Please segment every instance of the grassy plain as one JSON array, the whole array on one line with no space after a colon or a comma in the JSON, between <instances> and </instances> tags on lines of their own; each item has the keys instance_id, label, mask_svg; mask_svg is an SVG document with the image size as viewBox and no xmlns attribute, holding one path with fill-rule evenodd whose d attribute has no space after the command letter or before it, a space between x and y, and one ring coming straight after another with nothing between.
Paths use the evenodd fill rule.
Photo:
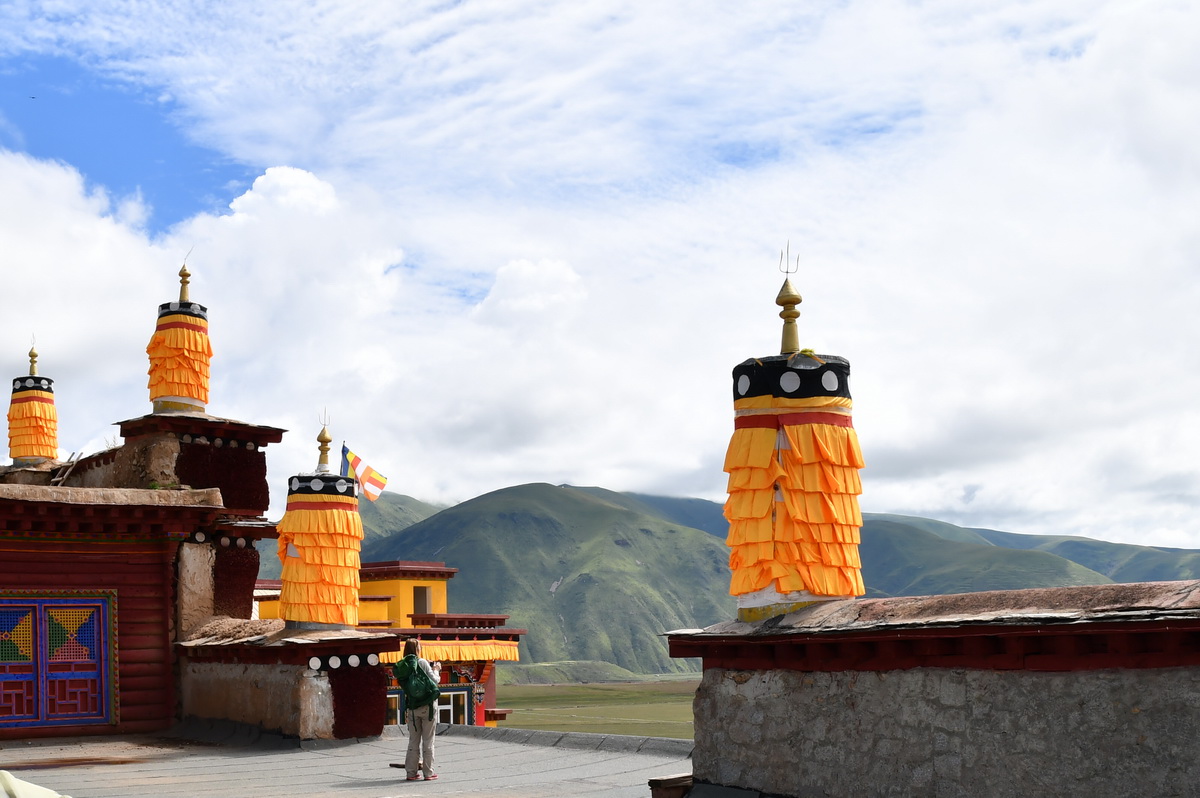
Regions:
<instances>
[{"instance_id":1,"label":"grassy plain","mask_svg":"<svg viewBox=\"0 0 1200 798\"><path fill-rule=\"evenodd\" d=\"M693 739L692 699L699 683L698 679L676 680L652 682L556 685L501 685L497 692L497 706L514 710L501 725L507 727L568 732L579 732Z\"/></svg>"}]
</instances>

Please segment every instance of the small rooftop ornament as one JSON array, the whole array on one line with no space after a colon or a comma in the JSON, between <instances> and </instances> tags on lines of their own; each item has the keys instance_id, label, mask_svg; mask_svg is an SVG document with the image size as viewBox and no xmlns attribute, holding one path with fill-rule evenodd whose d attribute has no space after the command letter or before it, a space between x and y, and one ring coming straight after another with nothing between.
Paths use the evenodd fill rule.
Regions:
<instances>
[{"instance_id":1,"label":"small rooftop ornament","mask_svg":"<svg viewBox=\"0 0 1200 798\"><path fill-rule=\"evenodd\" d=\"M12 396L8 413L10 455L15 466L28 466L56 460L58 455L58 442L57 433L58 419L54 399L52 379L38 375L37 363L38 353L32 346L28 353L30 361L29 373L13 379Z\"/></svg>"},{"instance_id":2,"label":"small rooftop ornament","mask_svg":"<svg viewBox=\"0 0 1200 798\"><path fill-rule=\"evenodd\" d=\"M354 478L339 475L329 468L329 445L332 439L324 424L318 438L320 457L315 473L295 475L289 480L287 509L278 524L278 552L283 565L281 578L280 615L289 625L303 627L311 624L353 626L358 624L360 554L363 529L358 509L357 486Z\"/></svg>"},{"instance_id":3,"label":"small rooftop ornament","mask_svg":"<svg viewBox=\"0 0 1200 798\"><path fill-rule=\"evenodd\" d=\"M155 332L146 349L150 362L148 388L155 413L175 411L204 413L208 401L210 368L212 352L208 331L207 307L190 301L189 292L190 275L185 264L179 271L180 284L179 301L160 304L158 311L158 318Z\"/></svg>"},{"instance_id":4,"label":"small rooftop ornament","mask_svg":"<svg viewBox=\"0 0 1200 798\"><path fill-rule=\"evenodd\" d=\"M731 594L737 598L739 620L750 622L781 615L817 601L851 598L865 593L858 550L862 520L857 499L862 490L858 472L864 464L851 417L848 360L800 349L796 321L802 299L787 276L776 299L784 322L780 355L748 359L733 370L735 427L723 468L729 475L725 515L730 524L727 542L730 547ZM780 270L791 274L784 259Z\"/></svg>"}]
</instances>

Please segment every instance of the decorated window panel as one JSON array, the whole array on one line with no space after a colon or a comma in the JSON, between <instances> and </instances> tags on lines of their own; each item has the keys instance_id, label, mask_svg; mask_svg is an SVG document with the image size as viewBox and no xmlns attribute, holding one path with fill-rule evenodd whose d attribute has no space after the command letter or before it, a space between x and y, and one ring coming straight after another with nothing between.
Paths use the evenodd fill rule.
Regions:
<instances>
[{"instance_id":1,"label":"decorated window panel","mask_svg":"<svg viewBox=\"0 0 1200 798\"><path fill-rule=\"evenodd\" d=\"M114 597L111 593L50 596L0 592L0 726L51 726L116 722L114 619Z\"/></svg>"}]
</instances>

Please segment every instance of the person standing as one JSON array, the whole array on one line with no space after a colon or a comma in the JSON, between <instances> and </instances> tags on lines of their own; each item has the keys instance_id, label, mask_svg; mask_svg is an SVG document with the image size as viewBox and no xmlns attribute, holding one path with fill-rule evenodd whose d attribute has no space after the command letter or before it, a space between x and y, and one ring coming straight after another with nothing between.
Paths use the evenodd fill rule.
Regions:
<instances>
[{"instance_id":1,"label":"person standing","mask_svg":"<svg viewBox=\"0 0 1200 798\"><path fill-rule=\"evenodd\" d=\"M438 774L434 770L434 740L436 728L436 703L441 691L437 686L440 680L440 663L435 667L420 655L420 639L411 637L405 642L403 659L394 666L393 672L404 691L408 742L405 766L408 781L420 780L422 772L425 780L438 779Z\"/></svg>"}]
</instances>

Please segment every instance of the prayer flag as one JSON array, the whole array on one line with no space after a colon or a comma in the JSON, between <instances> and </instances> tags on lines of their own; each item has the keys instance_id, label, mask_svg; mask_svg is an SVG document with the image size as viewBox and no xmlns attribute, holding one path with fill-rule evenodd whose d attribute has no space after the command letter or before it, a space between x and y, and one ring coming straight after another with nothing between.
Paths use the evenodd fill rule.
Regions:
<instances>
[{"instance_id":1,"label":"prayer flag","mask_svg":"<svg viewBox=\"0 0 1200 798\"><path fill-rule=\"evenodd\" d=\"M342 476L354 476L359 483L363 492L369 500L376 501L386 485L388 479L367 464L358 456L349 450L347 446L343 443L341 466L340 472Z\"/></svg>"}]
</instances>

